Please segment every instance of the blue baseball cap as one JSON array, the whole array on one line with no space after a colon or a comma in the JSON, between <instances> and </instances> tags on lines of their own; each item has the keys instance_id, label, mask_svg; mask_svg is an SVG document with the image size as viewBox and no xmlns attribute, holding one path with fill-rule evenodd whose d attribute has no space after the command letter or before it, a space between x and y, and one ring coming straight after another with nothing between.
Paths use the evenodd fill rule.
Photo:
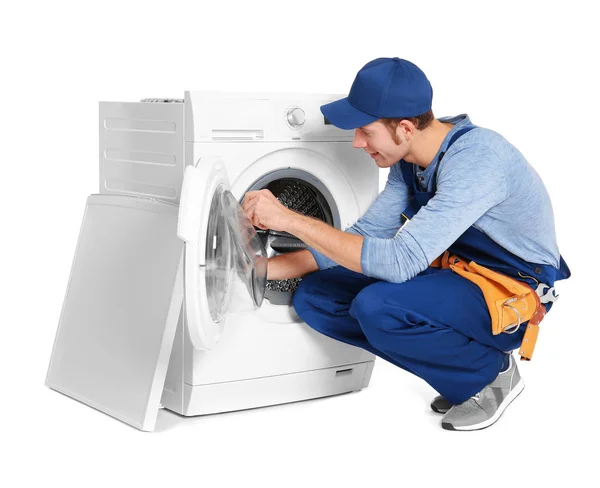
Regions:
<instances>
[{"instance_id":1,"label":"blue baseball cap","mask_svg":"<svg viewBox=\"0 0 600 488\"><path fill-rule=\"evenodd\" d=\"M433 92L429 81L421 69L409 61L395 57L393 58L378 58L366 64L357 74L347 97L320 107L322 113L329 122L342 129L354 129L371 123L381 118L404 118L417 116L426 113L431 109Z\"/></svg>"}]
</instances>

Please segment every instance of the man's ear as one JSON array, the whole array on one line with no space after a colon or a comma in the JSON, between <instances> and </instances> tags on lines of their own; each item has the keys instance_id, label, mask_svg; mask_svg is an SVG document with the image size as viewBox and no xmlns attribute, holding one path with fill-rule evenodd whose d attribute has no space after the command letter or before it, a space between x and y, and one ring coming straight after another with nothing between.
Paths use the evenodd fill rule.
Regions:
<instances>
[{"instance_id":1,"label":"man's ear","mask_svg":"<svg viewBox=\"0 0 600 488\"><path fill-rule=\"evenodd\" d=\"M406 140L410 141L414 135L416 130L415 126L411 121L403 119L401 120L396 129L396 133L401 140Z\"/></svg>"}]
</instances>

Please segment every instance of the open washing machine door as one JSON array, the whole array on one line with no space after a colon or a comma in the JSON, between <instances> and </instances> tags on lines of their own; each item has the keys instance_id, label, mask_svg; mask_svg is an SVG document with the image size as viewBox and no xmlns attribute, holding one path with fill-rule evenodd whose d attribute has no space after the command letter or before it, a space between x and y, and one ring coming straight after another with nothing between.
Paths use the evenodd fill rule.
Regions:
<instances>
[{"instance_id":1,"label":"open washing machine door","mask_svg":"<svg viewBox=\"0 0 600 488\"><path fill-rule=\"evenodd\" d=\"M249 312L260 307L265 296L268 257L264 245L236 199L231 192L224 164L219 157L200 158L195 165L186 167L181 194L177 234L185 243L184 288L188 329L193 346L198 349L212 349L218 341L222 333L226 317L232 313Z\"/></svg>"}]
</instances>

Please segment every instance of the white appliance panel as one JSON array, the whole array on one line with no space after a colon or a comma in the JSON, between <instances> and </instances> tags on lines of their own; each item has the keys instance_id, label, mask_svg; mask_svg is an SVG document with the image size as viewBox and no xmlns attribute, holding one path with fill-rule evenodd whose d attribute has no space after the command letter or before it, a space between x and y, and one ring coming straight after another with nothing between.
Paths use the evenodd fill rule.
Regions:
<instances>
[{"instance_id":1,"label":"white appliance panel","mask_svg":"<svg viewBox=\"0 0 600 488\"><path fill-rule=\"evenodd\" d=\"M153 431L155 423L183 298L182 243L176 236L177 207L142 198L110 195L91 195L88 200L46 380L46 385L138 428Z\"/></svg>"}]
</instances>

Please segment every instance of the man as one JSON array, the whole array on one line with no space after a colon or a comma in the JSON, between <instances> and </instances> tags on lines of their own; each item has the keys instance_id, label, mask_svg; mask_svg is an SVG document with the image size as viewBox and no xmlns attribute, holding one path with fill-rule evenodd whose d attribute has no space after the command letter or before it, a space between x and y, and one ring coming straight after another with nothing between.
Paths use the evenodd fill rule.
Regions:
<instances>
[{"instance_id":1,"label":"man","mask_svg":"<svg viewBox=\"0 0 600 488\"><path fill-rule=\"evenodd\" d=\"M258 228L290 232L306 243L310 249L278 256L269 260L268 279L304 277L293 298L294 308L308 325L327 336L365 349L424 379L441 394L430 404L433 410L444 414L441 427L450 430L477 430L491 426L525 386L510 351L520 347L527 323L522 324L511 333L492 334L491 315L480 287L449 268L432 267L434 260L447 250L467 261L476 262L537 289L547 311L555 300L553 282L571 275L557 248L551 202L541 179L517 149L496 132L474 126L467 115L435 119L431 110L432 88L424 73L414 64L398 58L378 58L366 64L356 75L348 97L320 107L325 117L338 128L355 130L353 147L367 151L380 168L390 168L387 185L365 214L344 232L285 208L267 189L246 194L243 207L248 217Z\"/></svg>"}]
</instances>

